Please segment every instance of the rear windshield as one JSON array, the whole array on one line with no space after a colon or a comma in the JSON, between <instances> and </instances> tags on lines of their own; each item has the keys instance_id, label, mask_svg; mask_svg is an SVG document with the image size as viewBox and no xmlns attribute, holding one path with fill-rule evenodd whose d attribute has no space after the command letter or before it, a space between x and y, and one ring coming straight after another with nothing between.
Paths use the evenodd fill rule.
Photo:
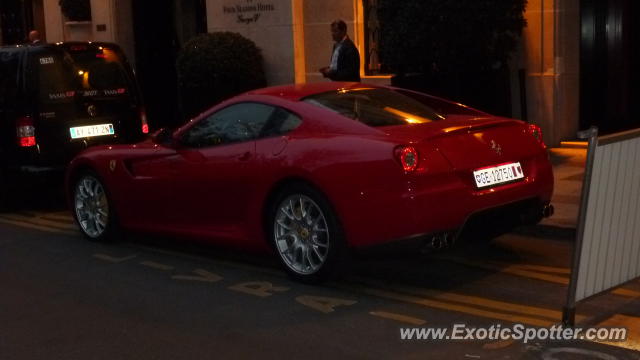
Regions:
<instances>
[{"instance_id":1,"label":"rear windshield","mask_svg":"<svg viewBox=\"0 0 640 360\"><path fill-rule=\"evenodd\" d=\"M76 66L75 72L80 89L80 95L85 96L94 96L103 97L122 96L129 92L130 86L126 69L123 64L123 60L120 54L117 50L104 46L97 47L84 45L73 45L67 48Z\"/></svg>"},{"instance_id":2,"label":"rear windshield","mask_svg":"<svg viewBox=\"0 0 640 360\"><path fill-rule=\"evenodd\" d=\"M48 103L68 102L73 101L77 88L74 73L74 66L73 61L68 54L62 51L54 50L36 52L32 58L32 67L39 69L34 74L34 78L41 102Z\"/></svg>"},{"instance_id":3,"label":"rear windshield","mask_svg":"<svg viewBox=\"0 0 640 360\"><path fill-rule=\"evenodd\" d=\"M412 98L387 89L369 88L345 90L324 93L306 97L304 101L330 110L373 127L403 125L421 123L427 123L445 118L428 106Z\"/></svg>"}]
</instances>

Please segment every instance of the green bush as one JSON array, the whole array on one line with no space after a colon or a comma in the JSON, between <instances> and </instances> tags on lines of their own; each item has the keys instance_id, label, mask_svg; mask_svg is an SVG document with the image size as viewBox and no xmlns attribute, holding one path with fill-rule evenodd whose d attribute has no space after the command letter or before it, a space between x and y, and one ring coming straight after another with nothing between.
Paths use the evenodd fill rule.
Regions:
<instances>
[{"instance_id":1,"label":"green bush","mask_svg":"<svg viewBox=\"0 0 640 360\"><path fill-rule=\"evenodd\" d=\"M60 0L59 3L62 12L69 21L86 21L91 20L91 11L90 0Z\"/></svg>"},{"instance_id":2,"label":"green bush","mask_svg":"<svg viewBox=\"0 0 640 360\"><path fill-rule=\"evenodd\" d=\"M188 117L192 117L221 101L238 94L254 89L266 86L261 50L250 40L237 33L229 32L215 32L217 33L202 34L188 41L179 54L177 62L178 79L182 102L183 114Z\"/></svg>"}]
</instances>

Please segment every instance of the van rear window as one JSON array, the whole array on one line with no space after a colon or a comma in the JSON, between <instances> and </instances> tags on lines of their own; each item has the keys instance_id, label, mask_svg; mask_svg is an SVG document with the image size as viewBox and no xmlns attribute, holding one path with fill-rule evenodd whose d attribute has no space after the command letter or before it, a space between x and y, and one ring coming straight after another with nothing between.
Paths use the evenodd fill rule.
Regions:
<instances>
[{"instance_id":1,"label":"van rear window","mask_svg":"<svg viewBox=\"0 0 640 360\"><path fill-rule=\"evenodd\" d=\"M100 46L102 47L71 47L69 50L76 67L76 74L80 87L80 96L92 96L104 97L121 96L129 93L130 85L126 71L121 57L116 50Z\"/></svg>"},{"instance_id":2,"label":"van rear window","mask_svg":"<svg viewBox=\"0 0 640 360\"><path fill-rule=\"evenodd\" d=\"M74 67L71 59L64 52L56 51L49 51L36 54L33 58L32 66L39 69L34 73L40 100L44 103L73 101L75 95L76 85L73 74Z\"/></svg>"}]
</instances>

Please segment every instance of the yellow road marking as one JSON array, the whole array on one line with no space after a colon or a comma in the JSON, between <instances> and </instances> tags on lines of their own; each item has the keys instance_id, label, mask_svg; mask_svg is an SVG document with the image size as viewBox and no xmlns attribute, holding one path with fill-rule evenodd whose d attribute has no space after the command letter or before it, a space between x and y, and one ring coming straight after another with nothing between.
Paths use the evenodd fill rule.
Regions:
<instances>
[{"instance_id":1,"label":"yellow road marking","mask_svg":"<svg viewBox=\"0 0 640 360\"><path fill-rule=\"evenodd\" d=\"M502 266L510 266L517 269L534 271L550 273L563 274L569 276L571 272L571 268L559 267L554 267L538 265L528 264L512 264L497 262L491 262L494 264Z\"/></svg>"},{"instance_id":2,"label":"yellow road marking","mask_svg":"<svg viewBox=\"0 0 640 360\"><path fill-rule=\"evenodd\" d=\"M617 288L612 291L613 294L630 297L640 297L640 291L637 291L629 289L621 288Z\"/></svg>"},{"instance_id":3,"label":"yellow road marking","mask_svg":"<svg viewBox=\"0 0 640 360\"><path fill-rule=\"evenodd\" d=\"M598 328L603 327L609 328L614 327L622 327L627 329L627 339L624 341L598 341L601 343L637 351L640 351L640 318L632 316L619 314L616 314L597 325Z\"/></svg>"},{"instance_id":4,"label":"yellow road marking","mask_svg":"<svg viewBox=\"0 0 640 360\"><path fill-rule=\"evenodd\" d=\"M217 274L209 272L203 269L197 269L192 272L198 276L190 275L176 275L172 276L172 279L177 280L195 281L208 282L216 282L220 281L224 278Z\"/></svg>"},{"instance_id":5,"label":"yellow road marking","mask_svg":"<svg viewBox=\"0 0 640 360\"><path fill-rule=\"evenodd\" d=\"M514 323L521 323L536 326L545 327L549 327L557 322L548 320L526 316L517 315L480 309L464 305L454 304L415 296L400 294L394 292L352 284L348 286L338 286L346 291L357 291L369 295L392 300L438 309L468 314L486 318L507 321Z\"/></svg>"},{"instance_id":6,"label":"yellow road marking","mask_svg":"<svg viewBox=\"0 0 640 360\"><path fill-rule=\"evenodd\" d=\"M261 281L256 281L254 282L249 282L241 283L228 287L228 289L259 297L268 297L274 294L272 292L285 292L289 290L289 287L275 286L271 282Z\"/></svg>"},{"instance_id":7,"label":"yellow road marking","mask_svg":"<svg viewBox=\"0 0 640 360\"><path fill-rule=\"evenodd\" d=\"M496 263L487 262L487 263L469 260L446 256L437 256L438 259L452 262L464 265L518 276L528 278L564 285L569 285L569 278L567 277L541 273L524 269L521 265L507 265L509 264L500 265ZM634 290L622 288L618 288L611 291L612 294L629 297L640 297L640 292Z\"/></svg>"},{"instance_id":8,"label":"yellow road marking","mask_svg":"<svg viewBox=\"0 0 640 360\"><path fill-rule=\"evenodd\" d=\"M569 278L536 272L523 269L513 265L508 265L506 264L502 265L494 263L476 261L446 256L439 256L438 259L452 262L468 266L475 267L487 270L510 274L559 284L566 285L569 283Z\"/></svg>"},{"instance_id":9,"label":"yellow road marking","mask_svg":"<svg viewBox=\"0 0 640 360\"><path fill-rule=\"evenodd\" d=\"M368 314L374 316L392 320L418 326L425 325L426 321L421 319L404 315L393 313L381 311L373 311Z\"/></svg>"},{"instance_id":10,"label":"yellow road marking","mask_svg":"<svg viewBox=\"0 0 640 360\"><path fill-rule=\"evenodd\" d=\"M69 216L64 216L46 215L39 217L46 220L61 222L67 224L75 224L75 220L73 217Z\"/></svg>"},{"instance_id":11,"label":"yellow road marking","mask_svg":"<svg viewBox=\"0 0 640 360\"><path fill-rule=\"evenodd\" d=\"M114 263L118 263L126 261L136 257L136 255L131 255L119 258L110 256L105 254L101 254L100 253L96 254L93 254L93 257L102 260Z\"/></svg>"},{"instance_id":12,"label":"yellow road marking","mask_svg":"<svg viewBox=\"0 0 640 360\"><path fill-rule=\"evenodd\" d=\"M493 350L502 349L510 346L516 341L511 339L512 340L500 340L495 342L483 344L482 348L488 350Z\"/></svg>"},{"instance_id":13,"label":"yellow road marking","mask_svg":"<svg viewBox=\"0 0 640 360\"><path fill-rule=\"evenodd\" d=\"M529 315L536 317L546 318L551 320L558 321L562 320L562 312L550 309L501 301L475 296L449 292L444 292L430 289L397 285L390 285L382 284L365 279L358 279L359 282L365 285L385 289L399 293L420 296L425 296L432 299L450 302L455 302L468 305L474 305L494 310ZM583 320L587 317L580 315L576 315L576 320Z\"/></svg>"},{"instance_id":14,"label":"yellow road marking","mask_svg":"<svg viewBox=\"0 0 640 360\"><path fill-rule=\"evenodd\" d=\"M354 300L343 299L330 297L326 297L306 295L302 295L295 298L296 301L301 304L318 311L326 314L334 312L336 307L341 306L349 306L353 305L358 302Z\"/></svg>"},{"instance_id":15,"label":"yellow road marking","mask_svg":"<svg viewBox=\"0 0 640 360\"><path fill-rule=\"evenodd\" d=\"M46 232L62 234L69 235L77 235L77 233L70 231L63 230L43 225L34 224L29 222L17 220L13 220L2 217L0 217L0 223L3 223L25 228L29 228Z\"/></svg>"},{"instance_id":16,"label":"yellow road marking","mask_svg":"<svg viewBox=\"0 0 640 360\"><path fill-rule=\"evenodd\" d=\"M204 260L219 265L230 267L236 269L248 270L282 278L286 277L283 271L271 268L255 266L248 264L242 264L231 261L223 260L200 255L196 255L170 250L166 250L145 245L141 245L136 243L127 243L127 245L133 248L147 250L159 254L175 256L185 259L200 261L200 262Z\"/></svg>"},{"instance_id":17,"label":"yellow road marking","mask_svg":"<svg viewBox=\"0 0 640 360\"><path fill-rule=\"evenodd\" d=\"M141 265L156 269L165 271L169 271L174 269L174 267L172 266L167 265L151 261L144 261L140 262L140 266Z\"/></svg>"},{"instance_id":18,"label":"yellow road marking","mask_svg":"<svg viewBox=\"0 0 640 360\"><path fill-rule=\"evenodd\" d=\"M2 215L2 219L3 218L11 220L25 222L41 226L45 226L63 230L77 230L76 226L69 224L62 223L54 221L47 220L43 218L36 217L32 217L24 216L16 214L6 214Z\"/></svg>"}]
</instances>

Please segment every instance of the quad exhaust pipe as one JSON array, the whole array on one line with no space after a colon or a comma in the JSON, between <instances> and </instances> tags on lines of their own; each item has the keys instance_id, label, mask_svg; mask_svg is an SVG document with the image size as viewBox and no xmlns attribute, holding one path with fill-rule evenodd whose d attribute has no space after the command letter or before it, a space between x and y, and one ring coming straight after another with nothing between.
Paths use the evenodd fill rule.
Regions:
<instances>
[{"instance_id":1,"label":"quad exhaust pipe","mask_svg":"<svg viewBox=\"0 0 640 360\"><path fill-rule=\"evenodd\" d=\"M551 204L547 204L543 206L542 211L542 216L545 218L551 217L554 213L554 206Z\"/></svg>"},{"instance_id":2,"label":"quad exhaust pipe","mask_svg":"<svg viewBox=\"0 0 640 360\"><path fill-rule=\"evenodd\" d=\"M423 251L435 251L445 249L451 247L455 242L455 233L443 232L445 233L439 233L432 235L425 240Z\"/></svg>"}]
</instances>

